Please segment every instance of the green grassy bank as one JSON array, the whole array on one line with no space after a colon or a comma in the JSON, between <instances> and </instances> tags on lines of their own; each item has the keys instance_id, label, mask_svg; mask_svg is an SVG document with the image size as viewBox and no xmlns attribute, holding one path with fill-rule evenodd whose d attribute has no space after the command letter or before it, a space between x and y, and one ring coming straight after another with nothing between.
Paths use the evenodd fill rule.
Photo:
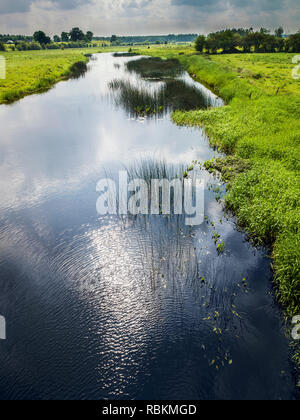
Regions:
<instances>
[{"instance_id":1,"label":"green grassy bank","mask_svg":"<svg viewBox=\"0 0 300 420\"><path fill-rule=\"evenodd\" d=\"M261 66L262 58L260 54L259 78L254 70L248 70L241 61L238 72L228 67L227 57L216 57L216 61L199 56L187 57L182 60L192 74L198 79L207 82L228 104L223 108L205 111L177 112L173 114L174 121L178 124L205 126L211 142L229 155L248 161L247 170L236 170L230 180L230 188L226 198L226 204L238 217L240 223L257 242L265 242L271 245L276 283L278 287L278 297L290 316L300 314L300 236L299 232L300 220L300 177L300 106L299 83L292 78L291 71L286 74L285 80L279 80L287 90L277 91L277 84L273 83L273 93L267 75L269 71L266 65L266 72ZM276 78L276 66L282 66L281 62L291 63L292 55L282 54L278 63L273 63L273 71L271 77ZM221 172L229 179L227 160L224 158ZM270 56L265 55L266 64Z\"/></svg>"},{"instance_id":2,"label":"green grassy bank","mask_svg":"<svg viewBox=\"0 0 300 420\"><path fill-rule=\"evenodd\" d=\"M226 158L206 163L206 167L212 171L218 170L228 183L228 192L225 200L227 206L237 217L240 224L255 242L268 244L272 252L272 262L278 299L284 308L289 319L300 314L300 143L300 80L292 79L292 54L259 54L204 56L194 54L191 50L164 50L155 48L140 53L169 57L176 56L195 79L208 85L227 102L225 107L217 109L201 110L184 112L179 110L172 115L174 122L180 125L201 126L205 127L211 143L227 154ZM300 365L300 353L297 341L295 361Z\"/></svg>"},{"instance_id":3,"label":"green grassy bank","mask_svg":"<svg viewBox=\"0 0 300 420\"><path fill-rule=\"evenodd\" d=\"M0 55L6 59L6 79L0 79L0 104L6 103L10 103L27 95L44 91L50 88L59 81L72 76L74 63L83 62L88 62L88 58L84 55L98 52L100 48L90 48L86 49L47 50L29 51L14 51L0 52Z\"/></svg>"}]
</instances>

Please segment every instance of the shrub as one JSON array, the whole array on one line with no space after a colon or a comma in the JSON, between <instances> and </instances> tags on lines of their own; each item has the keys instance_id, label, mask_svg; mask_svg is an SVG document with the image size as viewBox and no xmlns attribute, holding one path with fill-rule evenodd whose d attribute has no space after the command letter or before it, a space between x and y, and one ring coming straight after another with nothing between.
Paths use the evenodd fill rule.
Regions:
<instances>
[{"instance_id":1,"label":"shrub","mask_svg":"<svg viewBox=\"0 0 300 420\"><path fill-rule=\"evenodd\" d=\"M41 45L37 42L32 42L30 43L23 41L16 45L16 49L19 51L24 51L37 50L41 50Z\"/></svg>"},{"instance_id":2,"label":"shrub","mask_svg":"<svg viewBox=\"0 0 300 420\"><path fill-rule=\"evenodd\" d=\"M28 45L28 50L41 50L41 45L37 42L33 42L29 44Z\"/></svg>"},{"instance_id":3,"label":"shrub","mask_svg":"<svg viewBox=\"0 0 300 420\"><path fill-rule=\"evenodd\" d=\"M55 43L50 43L52 44L49 44L45 47L48 49L52 50L56 49L60 49L61 48L59 44Z\"/></svg>"},{"instance_id":4,"label":"shrub","mask_svg":"<svg viewBox=\"0 0 300 420\"><path fill-rule=\"evenodd\" d=\"M24 41L22 42L21 42L16 45L16 49L19 51L27 51L28 49L28 43Z\"/></svg>"}]
</instances>

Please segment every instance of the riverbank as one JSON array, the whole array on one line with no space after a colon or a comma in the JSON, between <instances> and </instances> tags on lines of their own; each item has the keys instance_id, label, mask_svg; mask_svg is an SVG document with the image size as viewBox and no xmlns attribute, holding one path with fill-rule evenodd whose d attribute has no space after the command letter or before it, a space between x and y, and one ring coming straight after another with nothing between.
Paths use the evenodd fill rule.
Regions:
<instances>
[{"instance_id":1,"label":"riverbank","mask_svg":"<svg viewBox=\"0 0 300 420\"><path fill-rule=\"evenodd\" d=\"M98 52L99 48L94 49L90 48L89 49L51 50L25 51L15 51L1 52L1 56L5 58L6 62L6 79L0 79L0 104L4 104L11 103L22 98L27 95L46 91L52 87L58 82L69 78L76 74L76 63L87 63L89 59L84 55Z\"/></svg>"},{"instance_id":2,"label":"riverbank","mask_svg":"<svg viewBox=\"0 0 300 420\"><path fill-rule=\"evenodd\" d=\"M299 175L300 165L300 82L292 78L292 54L286 54L253 54L245 56L234 55L212 56L208 57L192 54L190 50L173 52L169 50L164 54L168 58L176 56L195 79L208 85L227 102L224 108L184 112L178 111L171 116L177 125L204 126L212 144L227 154L230 158L206 163L206 167L211 171L218 170L229 184L228 192L225 200L227 208L238 217L239 223L256 243L267 243L272 251L272 261L278 299L289 318L300 314L300 235L299 231L300 219L300 179ZM152 49L147 51L141 50L141 54L164 56L163 49ZM299 349L298 344L295 360L300 366Z\"/></svg>"}]
</instances>

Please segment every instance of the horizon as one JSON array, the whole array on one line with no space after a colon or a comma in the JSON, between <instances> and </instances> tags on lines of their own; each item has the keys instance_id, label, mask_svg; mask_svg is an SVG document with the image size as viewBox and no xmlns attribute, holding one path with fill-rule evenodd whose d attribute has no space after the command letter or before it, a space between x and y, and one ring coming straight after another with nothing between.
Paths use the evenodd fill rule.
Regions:
<instances>
[{"instance_id":1,"label":"horizon","mask_svg":"<svg viewBox=\"0 0 300 420\"><path fill-rule=\"evenodd\" d=\"M196 37L200 35L204 35L207 36L211 33L213 33L225 30L242 29L248 29L253 28L253 32L259 32L263 28L270 30L270 34L274 34L276 28L262 27L255 27L250 25L250 28L234 27L235 26L229 27L221 27L213 32L202 33L198 32L199 33L193 32L189 32L175 33L177 32L169 33L156 33L150 34L148 33L139 35L133 34L117 34L101 35L93 33L93 39L98 38L102 38L109 39L112 35L116 35L118 39L119 38L131 37L135 38L142 37L144 38L149 37L167 37L172 35L175 36L183 35L184 36L193 35ZM0 33L0 35L5 36L19 36L17 35L28 37L33 37L35 30L32 34L24 33ZM60 36L64 29L62 31L58 31L54 33L45 33L52 38L56 35ZM287 32L285 29L283 36L288 36L293 34L293 32ZM68 34L72 28L66 31ZM83 31L86 33L89 29Z\"/></svg>"}]
</instances>

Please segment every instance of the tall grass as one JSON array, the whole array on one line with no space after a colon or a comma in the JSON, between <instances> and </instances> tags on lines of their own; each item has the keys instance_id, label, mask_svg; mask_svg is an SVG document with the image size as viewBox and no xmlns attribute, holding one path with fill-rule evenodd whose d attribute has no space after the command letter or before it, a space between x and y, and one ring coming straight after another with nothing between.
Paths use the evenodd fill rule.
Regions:
<instances>
[{"instance_id":1,"label":"tall grass","mask_svg":"<svg viewBox=\"0 0 300 420\"><path fill-rule=\"evenodd\" d=\"M147 58L142 58L138 60L130 61L127 64L127 68L130 72L134 72L138 74L142 77L148 79L156 79L173 78L181 75L184 70L182 66L178 60L174 59L163 60L160 58L151 57Z\"/></svg>"}]
</instances>

